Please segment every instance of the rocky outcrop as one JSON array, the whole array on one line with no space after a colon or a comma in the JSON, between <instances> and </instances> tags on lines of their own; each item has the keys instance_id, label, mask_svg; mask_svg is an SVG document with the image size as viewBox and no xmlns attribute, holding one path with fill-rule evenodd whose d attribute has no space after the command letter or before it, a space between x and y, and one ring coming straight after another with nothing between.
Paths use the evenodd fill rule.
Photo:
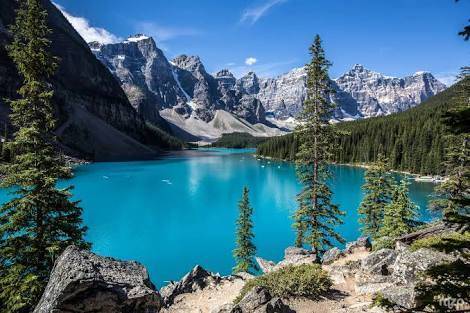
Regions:
<instances>
[{"instance_id":1,"label":"rocky outcrop","mask_svg":"<svg viewBox=\"0 0 470 313\"><path fill-rule=\"evenodd\" d=\"M172 66L168 61L161 50L157 48L156 44L152 38L141 34L137 34L120 43L102 45L95 43L89 43L90 47L96 56L114 75L119 81L133 106L146 120L158 125L163 123L159 114L159 110L184 103L186 99L183 92L176 82Z\"/></svg>"},{"instance_id":2,"label":"rocky outcrop","mask_svg":"<svg viewBox=\"0 0 470 313\"><path fill-rule=\"evenodd\" d=\"M430 97L444 90L446 86L437 80L429 72L418 72L410 76L402 78L389 77L367 69L363 65L356 64L351 70L331 82L335 93L331 95L332 101L336 103L338 107L334 114L334 118L341 120L357 119L390 114L403 111L415 106ZM294 69L288 73L272 78L260 80L260 89L257 95L265 107L266 111L270 112L275 116L282 119L291 116L296 116L302 110L302 104L306 97L306 72L304 67Z\"/></svg>"},{"instance_id":3,"label":"rocky outcrop","mask_svg":"<svg viewBox=\"0 0 470 313\"><path fill-rule=\"evenodd\" d=\"M332 263L338 259L342 256L342 253L340 249L336 247L333 248L328 250L327 250L322 257L322 264L323 264L327 265Z\"/></svg>"},{"instance_id":4,"label":"rocky outcrop","mask_svg":"<svg viewBox=\"0 0 470 313\"><path fill-rule=\"evenodd\" d=\"M207 271L203 268L198 265L193 268L193 270L184 276L180 281L176 282L172 282L165 287L161 288L160 292L163 298L163 302L166 307L171 306L178 295L186 293L191 293L205 288L209 286L214 286L221 282L221 278L218 274L214 274Z\"/></svg>"},{"instance_id":5,"label":"rocky outcrop","mask_svg":"<svg viewBox=\"0 0 470 313\"><path fill-rule=\"evenodd\" d=\"M272 297L268 290L265 288L259 286L254 288L244 296L242 300L236 305L232 308L231 313L289 313L293 312L281 299L276 297Z\"/></svg>"},{"instance_id":6,"label":"rocky outcrop","mask_svg":"<svg viewBox=\"0 0 470 313\"><path fill-rule=\"evenodd\" d=\"M356 252L365 251L370 251L372 247L369 237L360 237L355 241L347 243L345 248L344 253L349 254Z\"/></svg>"},{"instance_id":7,"label":"rocky outcrop","mask_svg":"<svg viewBox=\"0 0 470 313\"><path fill-rule=\"evenodd\" d=\"M285 249L284 256L283 260L282 260L276 264L274 262L266 260L262 258L258 257L255 258L261 270L265 273L267 273L278 270L287 266L291 265L295 266L305 264L312 264L318 262L317 254L313 251L302 248L294 247L289 247Z\"/></svg>"},{"instance_id":8,"label":"rocky outcrop","mask_svg":"<svg viewBox=\"0 0 470 313\"><path fill-rule=\"evenodd\" d=\"M156 153L141 143L151 143L152 137L147 133L144 121L131 105L119 84L110 72L96 58L90 50L87 44L73 28L58 9L48 0L41 0L42 4L48 13L48 25L51 29L51 52L60 59L58 70L52 81L55 93L53 101L57 109L58 127L57 134L60 142L66 152L83 158L103 160L117 159L125 153L125 158L153 157ZM11 40L10 34L6 31L6 27L14 22L18 0L5 0L0 2L0 22L3 26L0 32L0 123L8 123L9 108L3 99L11 99L17 97L16 91L21 82L15 67L7 55L5 47Z\"/></svg>"},{"instance_id":9,"label":"rocky outcrop","mask_svg":"<svg viewBox=\"0 0 470 313\"><path fill-rule=\"evenodd\" d=\"M81 250L74 246L69 246L57 260L44 293L33 313L66 313L70 312L83 313L101 312L106 313L132 312L137 313L158 313L161 307L161 297L150 281L147 271L143 266L136 262L125 262L98 256L90 252Z\"/></svg>"}]
</instances>

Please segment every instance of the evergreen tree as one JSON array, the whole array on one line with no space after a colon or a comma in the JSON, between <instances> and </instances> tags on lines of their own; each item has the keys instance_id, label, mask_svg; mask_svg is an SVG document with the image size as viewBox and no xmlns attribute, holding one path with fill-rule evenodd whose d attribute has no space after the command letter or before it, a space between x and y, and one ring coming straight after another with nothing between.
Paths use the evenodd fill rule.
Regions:
<instances>
[{"instance_id":1,"label":"evergreen tree","mask_svg":"<svg viewBox=\"0 0 470 313\"><path fill-rule=\"evenodd\" d=\"M444 120L447 127L447 134L446 138L447 142L446 156L444 166L446 168L448 179L444 182L436 187L436 193L438 198L431 203L431 208L441 210L445 219L451 219L456 217L461 214L470 215L470 67L463 67L459 78L461 81L459 91L454 99L454 105L444 116Z\"/></svg>"},{"instance_id":2,"label":"evergreen tree","mask_svg":"<svg viewBox=\"0 0 470 313\"><path fill-rule=\"evenodd\" d=\"M295 130L295 136L299 143L299 150L296 156L296 169L297 175L303 187L297 198L299 206L294 216L294 227L297 232L296 245L308 244L313 249L321 253L334 244L333 240L340 242L344 241L339 234L335 232L334 227L342 222L340 217L345 214L336 205L331 203L332 193L327 183L327 179L331 177L327 162L332 159L337 133L335 128L328 123L335 105L329 100L329 95L332 91L331 84L327 71L332 64L326 59L320 36L317 35L310 49L312 60L307 66L307 97L303 105L303 109L299 116L299 125Z\"/></svg>"},{"instance_id":3,"label":"evergreen tree","mask_svg":"<svg viewBox=\"0 0 470 313\"><path fill-rule=\"evenodd\" d=\"M392 239L411 232L416 226L420 224L416 219L418 215L418 211L419 207L412 202L409 196L408 182L403 179L400 183L393 186L393 192L391 202L385 206L383 222L379 232L380 237L388 237Z\"/></svg>"},{"instance_id":4,"label":"evergreen tree","mask_svg":"<svg viewBox=\"0 0 470 313\"><path fill-rule=\"evenodd\" d=\"M384 156L380 154L376 162L368 168L365 174L365 182L362 188L365 193L365 195L358 209L360 216L359 223L362 224L362 233L369 236L373 239L377 238L381 227L384 215L384 209L390 201L392 194L393 179L390 174L388 166L388 161Z\"/></svg>"},{"instance_id":5,"label":"evergreen tree","mask_svg":"<svg viewBox=\"0 0 470 313\"><path fill-rule=\"evenodd\" d=\"M233 273L245 272L252 273L253 269L255 271L258 269L254 261L254 258L256 254L256 248L253 242L254 235L252 230L253 226L252 218L253 210L250 205L249 200L249 191L246 185L243 189L242 198L239 203L239 216L237 222L236 247L233 252L233 255L236 261L236 265L233 269Z\"/></svg>"},{"instance_id":6,"label":"evergreen tree","mask_svg":"<svg viewBox=\"0 0 470 313\"><path fill-rule=\"evenodd\" d=\"M71 172L63 160L54 150L52 131L55 125L53 106L51 102L53 91L48 80L57 68L56 60L49 52L50 41L46 38L50 32L47 26L47 13L41 6L39 0L20 1L15 24L10 28L13 35L13 42L7 49L24 81L18 92L20 98L10 102L12 112L10 116L11 121L16 130L13 141L8 142L8 149L14 152L11 162L3 167L5 177L2 182L2 187L9 188L14 198L0 208L0 311L9 313L20 312L29 312L38 301L47 283L49 274L53 266L55 257L71 244L89 247L82 239L85 231L81 217L82 210L78 207L76 202L69 201L71 188L57 189L56 184L59 177L63 177Z\"/></svg>"}]
</instances>

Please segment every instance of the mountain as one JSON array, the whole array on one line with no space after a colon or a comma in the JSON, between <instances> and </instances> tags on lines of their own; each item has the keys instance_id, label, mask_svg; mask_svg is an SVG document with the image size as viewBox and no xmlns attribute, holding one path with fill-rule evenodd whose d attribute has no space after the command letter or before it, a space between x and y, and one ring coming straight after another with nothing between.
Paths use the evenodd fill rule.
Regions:
<instances>
[{"instance_id":1,"label":"mountain","mask_svg":"<svg viewBox=\"0 0 470 313\"><path fill-rule=\"evenodd\" d=\"M58 70L52 81L55 93L53 101L57 109L58 127L56 131L61 147L69 154L96 160L106 160L144 158L149 158L154 156L164 144L158 133L146 127L146 122L131 105L121 87L110 72L95 57L87 44L69 23L59 10L48 0L41 0L42 4L48 13L48 25L52 29L51 38L52 43L51 52L60 59ZM21 82L16 69L6 52L5 47L11 40L11 35L7 30L8 26L14 22L18 1L14 0L1 0L0 5L0 120L3 129L4 123L8 123L9 106L4 99L17 97L16 91Z\"/></svg>"},{"instance_id":2,"label":"mountain","mask_svg":"<svg viewBox=\"0 0 470 313\"><path fill-rule=\"evenodd\" d=\"M111 72L117 78L132 104L146 120L160 125L164 124L161 118L165 120L174 134L186 140L206 140L213 141L224 133L245 131L255 136L269 136L282 134L286 129L292 129L295 124L295 118L300 111L306 96L306 71L304 67L295 69L288 73L274 78L260 78L252 71L237 80L228 69L221 70L214 75L209 74L198 56L181 55L169 61L151 37L139 34L118 43L102 45L97 43L90 43L90 47L97 57ZM331 82L335 92L330 99L338 105L334 113L333 120L352 120L384 115L404 111L415 106L431 96L443 91L446 87L427 72L420 72L408 77L398 78L389 77L367 69L360 65L355 65L351 70Z\"/></svg>"},{"instance_id":3,"label":"mountain","mask_svg":"<svg viewBox=\"0 0 470 313\"><path fill-rule=\"evenodd\" d=\"M338 106L334 117L339 120L345 120L365 118L384 115L404 111L415 106L430 97L446 89L445 85L438 81L430 72L418 72L410 76L402 78L389 77L367 69L363 65L356 64L352 69L338 78L332 81L332 85L335 91L331 98ZM259 91L256 96L260 99L266 110L278 118L283 119L292 116L296 116L300 111L306 95L306 71L304 67L294 69L288 73L275 78L261 79L259 85Z\"/></svg>"},{"instance_id":4,"label":"mountain","mask_svg":"<svg viewBox=\"0 0 470 313\"><path fill-rule=\"evenodd\" d=\"M118 80L132 104L142 115L146 120L161 124L160 115L168 122L173 133L186 140L204 140L213 141L224 133L244 131L256 136L269 136L282 134L284 132L266 120L265 110L261 101L255 95L258 89L252 87L258 85L258 79L253 72L238 81L228 70L223 70L214 75L208 73L199 57L195 56L180 55L169 62L153 39L141 34L130 37L123 42L103 45L95 42L89 43L91 49L99 60L103 63Z\"/></svg>"},{"instance_id":5,"label":"mountain","mask_svg":"<svg viewBox=\"0 0 470 313\"><path fill-rule=\"evenodd\" d=\"M339 143L340 147L334 157L336 162L343 163L369 163L374 161L379 153L384 153L388 158L392 169L427 175L432 174L444 174L445 168L441 165L444 160L447 139L445 139L447 134L446 127L443 123L443 116L455 103L455 98L463 92L464 82L459 82L439 94L430 97L417 106L405 111L383 116L374 117L341 123L336 126L346 134L340 138ZM270 157L293 160L297 152L298 144L292 133L287 135L270 139L258 146L257 154Z\"/></svg>"}]
</instances>

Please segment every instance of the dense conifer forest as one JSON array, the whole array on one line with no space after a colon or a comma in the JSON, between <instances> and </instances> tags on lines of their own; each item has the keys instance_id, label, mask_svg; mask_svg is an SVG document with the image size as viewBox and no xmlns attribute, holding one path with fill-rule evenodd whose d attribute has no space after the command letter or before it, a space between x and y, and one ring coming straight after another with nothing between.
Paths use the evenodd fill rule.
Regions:
<instances>
[{"instance_id":1,"label":"dense conifer forest","mask_svg":"<svg viewBox=\"0 0 470 313\"><path fill-rule=\"evenodd\" d=\"M223 134L222 137L215 142L210 146L214 147L237 148L256 148L260 144L266 141L269 138L263 137L255 137L248 133L231 133L227 134Z\"/></svg>"},{"instance_id":2,"label":"dense conifer forest","mask_svg":"<svg viewBox=\"0 0 470 313\"><path fill-rule=\"evenodd\" d=\"M446 131L443 121L443 114L451 107L458 90L464 84L458 83L441 93L428 99L420 105L407 111L392 115L336 124L339 129L348 133L340 138L340 147L336 152L334 161L341 163L367 163L376 161L377 156L382 153L389 159L391 167L396 170L422 174L445 174L445 170L441 165L443 161L445 150L445 135ZM290 134L280 137L273 138L259 145L257 149L257 154L280 159L293 160L297 151L297 140Z\"/></svg>"}]
</instances>

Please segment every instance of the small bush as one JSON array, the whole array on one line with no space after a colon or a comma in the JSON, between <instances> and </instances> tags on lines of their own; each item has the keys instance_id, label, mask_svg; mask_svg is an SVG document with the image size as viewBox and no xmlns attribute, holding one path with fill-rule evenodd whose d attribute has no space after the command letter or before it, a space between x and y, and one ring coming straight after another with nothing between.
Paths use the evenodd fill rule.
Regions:
<instances>
[{"instance_id":1,"label":"small bush","mask_svg":"<svg viewBox=\"0 0 470 313\"><path fill-rule=\"evenodd\" d=\"M372 242L372 250L375 251L376 251L387 248L389 249L393 249L395 244L395 240L394 239L387 236L383 237L381 237Z\"/></svg>"},{"instance_id":2,"label":"small bush","mask_svg":"<svg viewBox=\"0 0 470 313\"><path fill-rule=\"evenodd\" d=\"M378 292L373 296L372 303L371 307L379 307L387 309L391 309L395 306L394 305L391 301L384 297L382 293Z\"/></svg>"},{"instance_id":3,"label":"small bush","mask_svg":"<svg viewBox=\"0 0 470 313\"><path fill-rule=\"evenodd\" d=\"M414 241L410 247L413 252L421 248L429 248L448 253L453 251L457 251L466 248L470 248L470 232L461 233L453 232L432 236Z\"/></svg>"},{"instance_id":4,"label":"small bush","mask_svg":"<svg viewBox=\"0 0 470 313\"><path fill-rule=\"evenodd\" d=\"M260 276L248 281L243 288L240 294L234 302L237 303L252 289L257 286L264 287L268 289L272 296L285 298L288 297L297 297L316 298L329 290L332 284L327 272L324 271L319 264L303 264L305 265L293 266L288 266L277 271Z\"/></svg>"}]
</instances>

